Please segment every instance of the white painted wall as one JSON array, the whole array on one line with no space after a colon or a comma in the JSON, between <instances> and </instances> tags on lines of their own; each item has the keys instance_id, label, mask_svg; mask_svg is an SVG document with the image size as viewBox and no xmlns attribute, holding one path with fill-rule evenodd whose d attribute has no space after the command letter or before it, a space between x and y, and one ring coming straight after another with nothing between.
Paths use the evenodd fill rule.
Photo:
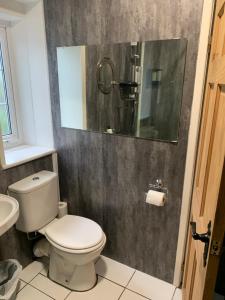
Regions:
<instances>
[{"instance_id":1,"label":"white painted wall","mask_svg":"<svg viewBox=\"0 0 225 300\"><path fill-rule=\"evenodd\" d=\"M48 68L47 51L45 29L45 25L43 7L43 3L41 2L37 5L28 13L27 17L28 29L27 27L28 46L31 86L33 101L34 118L35 122L36 132L36 140L38 145L44 146L53 147L53 131L52 126L51 103L50 97L49 76Z\"/></svg>"},{"instance_id":2,"label":"white painted wall","mask_svg":"<svg viewBox=\"0 0 225 300\"><path fill-rule=\"evenodd\" d=\"M18 113L18 118L20 121L20 131L23 138L23 143L54 148L51 110L50 93L48 71L47 53L44 18L43 5L43 1L40 1L36 6L29 11L19 23L15 24L7 29L10 56L14 90L14 96Z\"/></svg>"},{"instance_id":3,"label":"white painted wall","mask_svg":"<svg viewBox=\"0 0 225 300\"><path fill-rule=\"evenodd\" d=\"M22 14L24 14L27 12L37 4L40 0L0 0L0 8L3 8L7 10Z\"/></svg>"},{"instance_id":4,"label":"white painted wall","mask_svg":"<svg viewBox=\"0 0 225 300\"><path fill-rule=\"evenodd\" d=\"M24 4L21 3L17 1L13 0L0 0L0 7L10 10L23 14L25 12L25 8Z\"/></svg>"}]
</instances>

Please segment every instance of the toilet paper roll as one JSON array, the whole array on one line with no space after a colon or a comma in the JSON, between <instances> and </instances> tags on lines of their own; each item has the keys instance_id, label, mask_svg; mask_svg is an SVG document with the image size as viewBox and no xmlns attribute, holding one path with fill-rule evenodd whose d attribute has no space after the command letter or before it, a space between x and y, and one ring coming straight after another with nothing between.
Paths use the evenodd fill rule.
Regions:
<instances>
[{"instance_id":1,"label":"toilet paper roll","mask_svg":"<svg viewBox=\"0 0 225 300\"><path fill-rule=\"evenodd\" d=\"M165 205L165 193L160 192L152 190L149 190L146 196L146 203L157 206L161 206L161 207Z\"/></svg>"},{"instance_id":2,"label":"toilet paper roll","mask_svg":"<svg viewBox=\"0 0 225 300\"><path fill-rule=\"evenodd\" d=\"M59 202L58 207L58 218L62 218L64 216L68 214L68 206L66 202Z\"/></svg>"}]
</instances>

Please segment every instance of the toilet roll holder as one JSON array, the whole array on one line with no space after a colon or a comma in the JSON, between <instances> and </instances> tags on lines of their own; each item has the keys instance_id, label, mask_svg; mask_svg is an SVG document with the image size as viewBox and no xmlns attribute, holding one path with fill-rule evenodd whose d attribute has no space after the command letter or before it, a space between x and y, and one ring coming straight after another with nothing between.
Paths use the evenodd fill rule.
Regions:
<instances>
[{"instance_id":1,"label":"toilet roll holder","mask_svg":"<svg viewBox=\"0 0 225 300\"><path fill-rule=\"evenodd\" d=\"M168 194L168 189L164 186L162 181L161 179L157 179L155 184L149 184L149 189L152 190L164 193L165 194L165 198L167 198Z\"/></svg>"}]
</instances>

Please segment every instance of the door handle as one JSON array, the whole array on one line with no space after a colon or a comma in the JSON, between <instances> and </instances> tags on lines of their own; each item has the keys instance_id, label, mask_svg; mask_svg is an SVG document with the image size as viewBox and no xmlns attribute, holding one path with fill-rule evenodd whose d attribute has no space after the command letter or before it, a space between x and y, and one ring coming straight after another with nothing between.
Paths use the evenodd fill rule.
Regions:
<instances>
[{"instance_id":1,"label":"door handle","mask_svg":"<svg viewBox=\"0 0 225 300\"><path fill-rule=\"evenodd\" d=\"M203 261L204 267L206 266L207 262L207 260L209 248L211 233L211 220L208 225L208 231L206 233L200 234L196 232L196 222L190 222L190 224L192 228L192 236L194 240L198 240L204 243L205 244L203 256Z\"/></svg>"}]
</instances>

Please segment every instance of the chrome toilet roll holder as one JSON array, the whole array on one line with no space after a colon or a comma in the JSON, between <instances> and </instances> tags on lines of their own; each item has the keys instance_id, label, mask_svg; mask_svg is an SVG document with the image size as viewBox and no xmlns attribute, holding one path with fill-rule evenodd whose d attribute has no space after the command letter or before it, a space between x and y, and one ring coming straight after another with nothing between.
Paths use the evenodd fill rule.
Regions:
<instances>
[{"instance_id":1,"label":"chrome toilet roll holder","mask_svg":"<svg viewBox=\"0 0 225 300\"><path fill-rule=\"evenodd\" d=\"M163 184L163 183L161 179L157 179L155 183L156 184L149 184L149 189L152 190L159 192L161 192L165 194L165 198L169 197L168 196L168 188L166 188Z\"/></svg>"}]
</instances>

